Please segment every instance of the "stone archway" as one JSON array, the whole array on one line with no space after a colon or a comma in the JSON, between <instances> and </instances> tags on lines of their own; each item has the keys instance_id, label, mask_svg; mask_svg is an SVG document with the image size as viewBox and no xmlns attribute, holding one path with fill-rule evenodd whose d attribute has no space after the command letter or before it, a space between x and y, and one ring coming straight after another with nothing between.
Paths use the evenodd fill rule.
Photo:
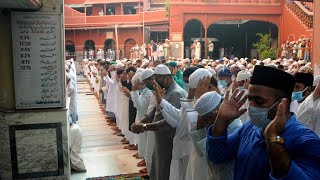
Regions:
<instances>
[{"instance_id":1,"label":"stone archway","mask_svg":"<svg viewBox=\"0 0 320 180\"><path fill-rule=\"evenodd\" d=\"M187 21L184 27L183 37L184 41L185 53L184 51L185 57L186 58L192 58L192 54L193 54L190 47L195 39L198 39L201 43L201 57L204 57L205 47L204 49L205 31L204 26L200 20L196 19L192 19L188 21Z\"/></svg>"},{"instance_id":2,"label":"stone archway","mask_svg":"<svg viewBox=\"0 0 320 180\"><path fill-rule=\"evenodd\" d=\"M131 56L130 50L132 47L136 45L136 41L134 39L130 38L126 40L124 44L124 56L125 58L129 59L131 58L130 54Z\"/></svg>"}]
</instances>

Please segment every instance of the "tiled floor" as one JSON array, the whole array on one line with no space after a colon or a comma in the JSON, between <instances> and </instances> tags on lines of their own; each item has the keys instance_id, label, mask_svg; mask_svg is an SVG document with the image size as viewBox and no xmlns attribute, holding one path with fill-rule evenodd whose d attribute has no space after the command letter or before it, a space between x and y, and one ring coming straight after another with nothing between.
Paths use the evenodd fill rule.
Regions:
<instances>
[{"instance_id":1,"label":"tiled floor","mask_svg":"<svg viewBox=\"0 0 320 180\"><path fill-rule=\"evenodd\" d=\"M82 128L83 138L82 156L88 172L80 173L72 171L71 180L83 180L89 177L96 177L113 175L131 173L136 173L141 169L136 166L139 161L131 156L138 151L131 151L123 149L124 145L119 142L122 138L112 134L114 131L106 124L105 116L100 110L98 101L95 96L91 94L89 84L85 82L78 82L78 110L79 118L78 125Z\"/></svg>"}]
</instances>

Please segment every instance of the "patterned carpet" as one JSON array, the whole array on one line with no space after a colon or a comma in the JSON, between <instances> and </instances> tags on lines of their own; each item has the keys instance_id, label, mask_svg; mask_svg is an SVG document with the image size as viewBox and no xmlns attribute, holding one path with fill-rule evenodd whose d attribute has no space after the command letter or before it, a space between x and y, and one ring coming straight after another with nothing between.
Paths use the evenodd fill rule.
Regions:
<instances>
[{"instance_id":1,"label":"patterned carpet","mask_svg":"<svg viewBox=\"0 0 320 180\"><path fill-rule=\"evenodd\" d=\"M132 173L134 174L125 174L110 176L101 177L97 177L87 178L87 180L147 180L148 178L147 179L143 178L144 176L145 178L146 174L136 173Z\"/></svg>"}]
</instances>

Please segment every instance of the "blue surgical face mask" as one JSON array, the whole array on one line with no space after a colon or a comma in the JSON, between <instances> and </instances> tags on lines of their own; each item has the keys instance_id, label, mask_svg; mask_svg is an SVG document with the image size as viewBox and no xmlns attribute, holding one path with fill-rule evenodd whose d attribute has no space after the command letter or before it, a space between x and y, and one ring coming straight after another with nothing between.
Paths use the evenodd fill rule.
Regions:
<instances>
[{"instance_id":1,"label":"blue surgical face mask","mask_svg":"<svg viewBox=\"0 0 320 180\"><path fill-rule=\"evenodd\" d=\"M185 83L184 85L184 89L187 93L188 92L190 87L189 83Z\"/></svg>"},{"instance_id":2,"label":"blue surgical face mask","mask_svg":"<svg viewBox=\"0 0 320 180\"><path fill-rule=\"evenodd\" d=\"M303 91L293 92L292 95L292 100L295 100L300 101L304 98L303 93L307 88L306 87Z\"/></svg>"},{"instance_id":3,"label":"blue surgical face mask","mask_svg":"<svg viewBox=\"0 0 320 180\"><path fill-rule=\"evenodd\" d=\"M243 90L243 86L238 86L239 91L242 91Z\"/></svg>"},{"instance_id":4,"label":"blue surgical face mask","mask_svg":"<svg viewBox=\"0 0 320 180\"><path fill-rule=\"evenodd\" d=\"M260 108L252 106L249 106L248 111L249 116L251 120L252 124L260 128L266 128L268 125L272 120L268 119L268 114L269 110L273 108L273 107L279 103L280 102L277 102L269 108Z\"/></svg>"},{"instance_id":5,"label":"blue surgical face mask","mask_svg":"<svg viewBox=\"0 0 320 180\"><path fill-rule=\"evenodd\" d=\"M227 85L227 84L226 80L219 80L219 84L223 87L226 87Z\"/></svg>"}]
</instances>

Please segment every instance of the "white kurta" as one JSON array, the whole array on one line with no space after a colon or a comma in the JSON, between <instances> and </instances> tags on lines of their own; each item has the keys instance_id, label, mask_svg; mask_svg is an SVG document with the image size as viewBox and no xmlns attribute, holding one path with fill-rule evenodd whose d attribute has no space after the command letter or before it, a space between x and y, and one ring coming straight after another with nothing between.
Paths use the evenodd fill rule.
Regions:
<instances>
[{"instance_id":1,"label":"white kurta","mask_svg":"<svg viewBox=\"0 0 320 180\"><path fill-rule=\"evenodd\" d=\"M164 99L162 100L160 105L163 109L161 112L165 119L172 127L176 127L176 133L173 142L172 159L170 169L170 180L185 180L185 177L187 169L188 162L192 144L191 140L189 136L188 127L188 118L192 117L194 116L188 116L187 110L193 108L194 101L183 98L180 102L181 104L181 110L177 109Z\"/></svg>"},{"instance_id":2,"label":"white kurta","mask_svg":"<svg viewBox=\"0 0 320 180\"><path fill-rule=\"evenodd\" d=\"M67 85L67 89L68 97L70 97L69 108L68 106L69 110L69 113L72 119L72 122L75 123L76 123L76 110L75 97L74 93L75 95L75 88L72 82L73 80L71 79L69 83Z\"/></svg>"},{"instance_id":3,"label":"white kurta","mask_svg":"<svg viewBox=\"0 0 320 180\"><path fill-rule=\"evenodd\" d=\"M122 93L121 92L119 104L121 108L119 108L119 126L118 126L121 130L123 134L126 134L129 129L128 130L129 124L129 98L127 97Z\"/></svg>"},{"instance_id":4,"label":"white kurta","mask_svg":"<svg viewBox=\"0 0 320 180\"><path fill-rule=\"evenodd\" d=\"M146 163L148 172L149 175L151 169L152 163L152 155L154 150L155 140L155 136L153 131L147 131L147 136L146 153L145 159ZM152 111L156 106L157 104L156 98L153 94L150 98L150 100L148 108L148 112Z\"/></svg>"},{"instance_id":5,"label":"white kurta","mask_svg":"<svg viewBox=\"0 0 320 180\"><path fill-rule=\"evenodd\" d=\"M200 58L201 56L201 46L200 42L197 42L195 49L195 56L196 58Z\"/></svg>"},{"instance_id":6,"label":"white kurta","mask_svg":"<svg viewBox=\"0 0 320 180\"><path fill-rule=\"evenodd\" d=\"M152 91L147 88L145 88L139 96L139 91L132 91L131 93L131 97L134 104L134 106L137 110L137 113L135 122L137 122L141 120L148 111L148 107L150 102L151 95L152 97L153 95ZM146 144L147 146L147 133L141 133L135 136L137 137L136 141L138 145L138 151L139 157L146 157L146 153L147 149Z\"/></svg>"},{"instance_id":7,"label":"white kurta","mask_svg":"<svg viewBox=\"0 0 320 180\"><path fill-rule=\"evenodd\" d=\"M117 84L115 79L115 75L114 75L110 78L109 76L105 76L106 83L109 87L107 95L107 98L108 100L106 104L106 111L107 111L115 113L115 98L117 87L118 89Z\"/></svg>"},{"instance_id":8,"label":"white kurta","mask_svg":"<svg viewBox=\"0 0 320 180\"><path fill-rule=\"evenodd\" d=\"M296 114L301 104L301 102L300 104L297 100L293 100L292 102L291 100L290 108L290 112L292 112Z\"/></svg>"},{"instance_id":9,"label":"white kurta","mask_svg":"<svg viewBox=\"0 0 320 180\"><path fill-rule=\"evenodd\" d=\"M81 157L82 139L82 134L81 130L79 126L75 124L72 124L70 128L70 154L71 168L76 170L79 171L86 171L86 169L83 161Z\"/></svg>"},{"instance_id":10,"label":"white kurta","mask_svg":"<svg viewBox=\"0 0 320 180\"><path fill-rule=\"evenodd\" d=\"M120 118L121 102L121 98L122 92L120 91L122 86L123 85L119 82L115 83L117 84L115 91L115 95L114 93L115 99L115 113L117 126L120 128L119 126L120 124L121 119Z\"/></svg>"},{"instance_id":11,"label":"white kurta","mask_svg":"<svg viewBox=\"0 0 320 180\"><path fill-rule=\"evenodd\" d=\"M320 98L315 100L313 96L313 94L311 94L302 102L300 107L298 109L296 115L298 120L307 127L313 131L320 137Z\"/></svg>"},{"instance_id":12,"label":"white kurta","mask_svg":"<svg viewBox=\"0 0 320 180\"><path fill-rule=\"evenodd\" d=\"M104 99L107 100L107 97L109 86L107 83L105 83L105 85L101 88L103 92L104 95ZM103 80L106 82L106 76L105 77L104 75Z\"/></svg>"}]
</instances>

